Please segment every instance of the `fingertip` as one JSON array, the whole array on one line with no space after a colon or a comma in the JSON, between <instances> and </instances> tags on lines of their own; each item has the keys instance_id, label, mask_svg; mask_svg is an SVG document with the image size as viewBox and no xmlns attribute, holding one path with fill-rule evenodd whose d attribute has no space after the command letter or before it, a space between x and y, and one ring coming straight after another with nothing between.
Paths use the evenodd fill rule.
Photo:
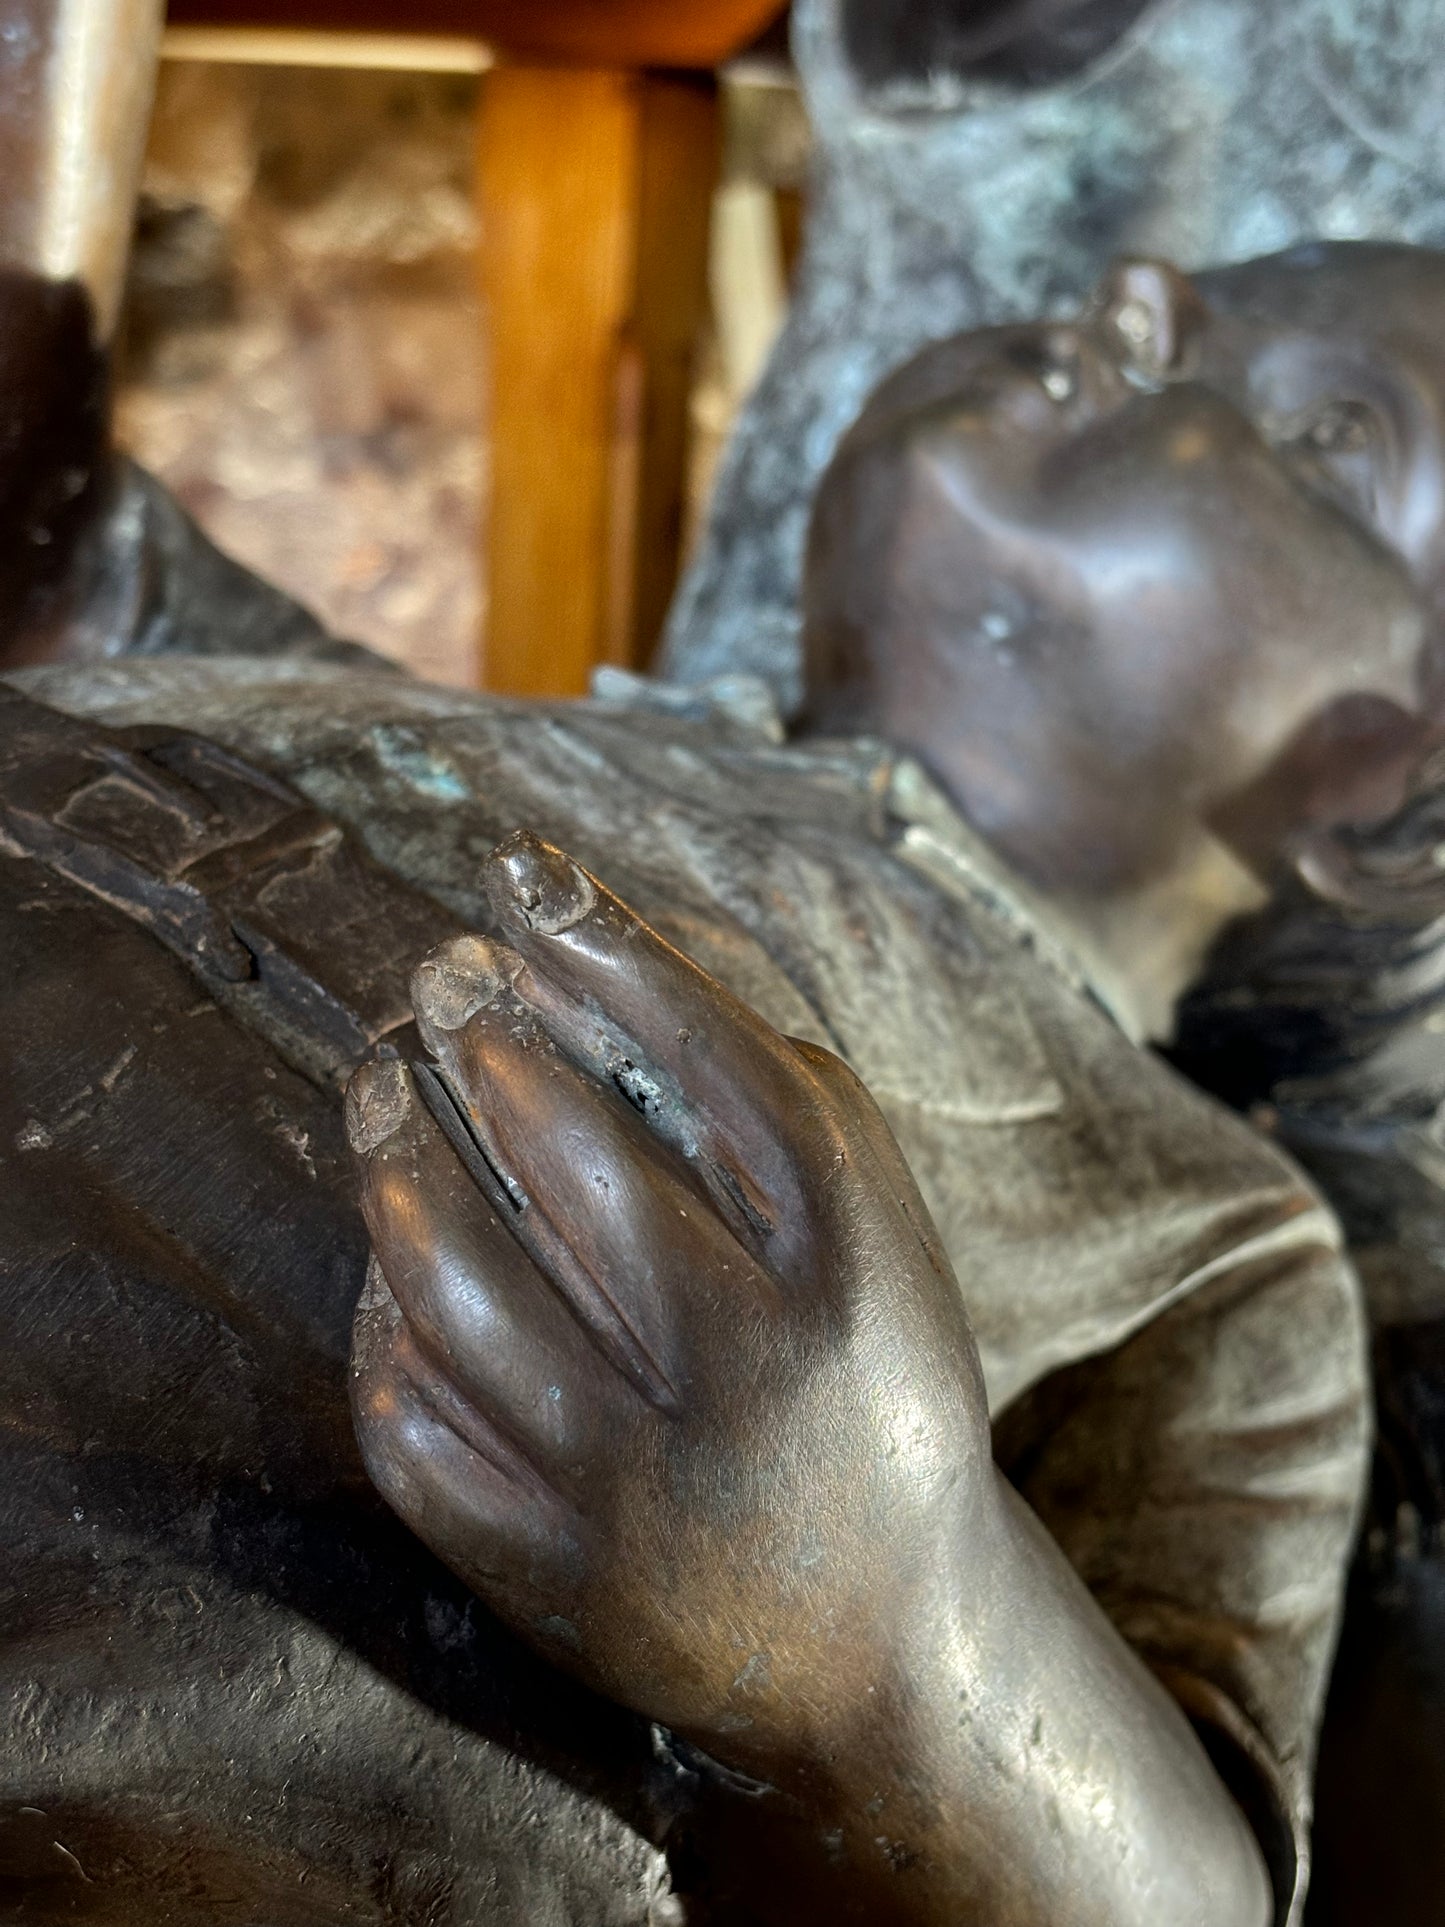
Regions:
<instances>
[{"instance_id":1,"label":"fingertip","mask_svg":"<svg viewBox=\"0 0 1445 1927\"><path fill-rule=\"evenodd\" d=\"M432 951L415 970L410 981L413 1009L424 1036L428 1029L449 1034L461 1029L476 1012L493 1004L521 970L521 961L514 952L484 936L469 933L452 939Z\"/></svg>"},{"instance_id":2,"label":"fingertip","mask_svg":"<svg viewBox=\"0 0 1445 1927\"><path fill-rule=\"evenodd\" d=\"M544 935L560 935L578 923L594 908L597 891L588 873L563 851L530 830L519 830L495 848L486 861L483 874L488 896L502 917L521 922L528 930Z\"/></svg>"},{"instance_id":3,"label":"fingertip","mask_svg":"<svg viewBox=\"0 0 1445 1927\"><path fill-rule=\"evenodd\" d=\"M344 1112L348 1140L354 1153L363 1157L370 1156L401 1129L412 1113L413 1092L410 1077L405 1065L398 1060L382 1058L363 1063L352 1076L347 1090Z\"/></svg>"}]
</instances>

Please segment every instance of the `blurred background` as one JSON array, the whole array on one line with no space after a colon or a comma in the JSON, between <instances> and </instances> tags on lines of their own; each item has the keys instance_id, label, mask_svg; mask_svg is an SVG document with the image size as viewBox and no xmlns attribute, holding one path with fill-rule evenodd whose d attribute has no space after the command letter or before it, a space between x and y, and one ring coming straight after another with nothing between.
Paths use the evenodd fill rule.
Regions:
<instances>
[{"instance_id":1,"label":"blurred background","mask_svg":"<svg viewBox=\"0 0 1445 1927\"><path fill-rule=\"evenodd\" d=\"M507 40L347 29L344 6L292 23L287 0L256 0L235 19L225 0L194 0L168 27L120 339L117 427L123 445L162 478L220 546L292 593L333 627L443 681L539 694L580 692L596 663L645 664L707 494L721 444L781 322L798 238L809 136L787 58L786 22L766 0L661 7L639 0L593 0L573 8L497 8Z\"/></svg>"}]
</instances>

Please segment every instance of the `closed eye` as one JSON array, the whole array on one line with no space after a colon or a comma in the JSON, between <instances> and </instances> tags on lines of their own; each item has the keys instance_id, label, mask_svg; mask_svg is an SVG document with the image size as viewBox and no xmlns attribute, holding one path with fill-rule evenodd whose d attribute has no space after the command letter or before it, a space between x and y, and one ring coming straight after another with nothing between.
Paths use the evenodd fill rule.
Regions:
<instances>
[{"instance_id":1,"label":"closed eye","mask_svg":"<svg viewBox=\"0 0 1445 1927\"><path fill-rule=\"evenodd\" d=\"M1333 396L1311 404L1272 424L1274 444L1303 477L1351 513L1373 524L1378 521L1385 467L1389 457L1389 430L1378 410L1359 399Z\"/></svg>"}]
</instances>

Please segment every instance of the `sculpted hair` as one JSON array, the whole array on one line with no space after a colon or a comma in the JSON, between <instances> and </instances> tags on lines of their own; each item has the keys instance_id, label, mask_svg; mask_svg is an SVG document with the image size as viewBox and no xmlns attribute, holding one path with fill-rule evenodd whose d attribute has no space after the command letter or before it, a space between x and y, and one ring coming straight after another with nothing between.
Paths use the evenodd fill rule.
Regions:
<instances>
[{"instance_id":1,"label":"sculpted hair","mask_svg":"<svg viewBox=\"0 0 1445 1927\"><path fill-rule=\"evenodd\" d=\"M1276 1134L1314 1174L1339 1212L1368 1279L1402 1312L1425 1305L1445 1306L1445 800L1445 751L1423 762L1405 803L1377 826L1319 833L1300 846L1267 907L1228 928L1181 1008L1172 1058L1185 1074Z\"/></svg>"}]
</instances>

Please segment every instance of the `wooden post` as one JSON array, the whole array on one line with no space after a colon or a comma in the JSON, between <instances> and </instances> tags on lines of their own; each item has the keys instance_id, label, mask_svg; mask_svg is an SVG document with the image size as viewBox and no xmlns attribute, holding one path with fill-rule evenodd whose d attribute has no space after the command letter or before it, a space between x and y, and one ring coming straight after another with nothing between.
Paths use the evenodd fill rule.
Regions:
<instances>
[{"instance_id":1,"label":"wooden post","mask_svg":"<svg viewBox=\"0 0 1445 1927\"><path fill-rule=\"evenodd\" d=\"M480 676L486 688L528 695L580 694L600 661L641 666L657 638L679 566L692 357L706 307L708 218L718 165L715 88L709 77L503 64L484 79L477 140L482 266L489 343L491 479L486 556L487 617Z\"/></svg>"}]
</instances>

